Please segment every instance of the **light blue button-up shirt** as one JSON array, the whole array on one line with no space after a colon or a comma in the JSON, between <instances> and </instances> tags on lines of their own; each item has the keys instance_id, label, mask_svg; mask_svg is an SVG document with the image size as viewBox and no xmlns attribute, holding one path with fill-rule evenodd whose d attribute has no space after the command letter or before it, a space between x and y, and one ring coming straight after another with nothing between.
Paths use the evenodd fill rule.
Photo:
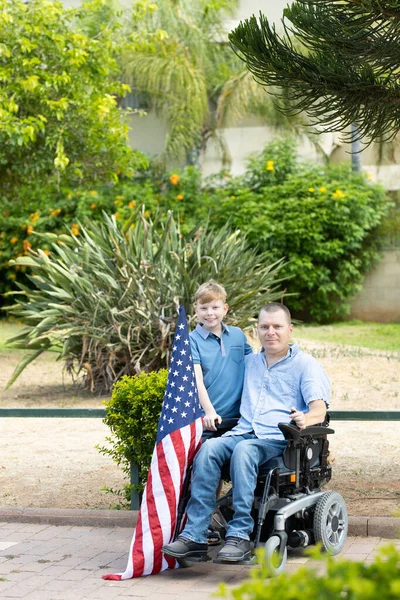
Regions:
<instances>
[{"instance_id":1,"label":"light blue button-up shirt","mask_svg":"<svg viewBox=\"0 0 400 600\"><path fill-rule=\"evenodd\" d=\"M278 423L286 423L290 422L291 407L295 407L298 411L308 412L310 402L323 399L329 408L330 382L322 366L315 358L299 349L298 344L290 345L287 355L268 368L263 350L259 353L246 356L245 378L240 408L241 416L237 426L231 431L223 435L234 435L254 431L257 437L261 439L285 439L278 427Z\"/></svg>"}]
</instances>

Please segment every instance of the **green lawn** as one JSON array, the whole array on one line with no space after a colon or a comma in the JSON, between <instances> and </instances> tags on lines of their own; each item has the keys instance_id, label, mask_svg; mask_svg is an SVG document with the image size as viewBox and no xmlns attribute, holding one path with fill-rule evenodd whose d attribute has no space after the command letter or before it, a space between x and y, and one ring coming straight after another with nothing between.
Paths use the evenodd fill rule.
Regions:
<instances>
[{"instance_id":1,"label":"green lawn","mask_svg":"<svg viewBox=\"0 0 400 600\"><path fill-rule=\"evenodd\" d=\"M0 320L0 352L5 353L12 351L15 352L21 352L21 350L12 349L5 343L7 339L16 335L23 327L23 325L13 322L6 321L4 320Z\"/></svg>"},{"instance_id":2,"label":"green lawn","mask_svg":"<svg viewBox=\"0 0 400 600\"><path fill-rule=\"evenodd\" d=\"M318 341L332 342L340 345L344 344L378 350L383 350L396 352L400 352L400 323L389 323L385 324L373 323L369 323L358 321L349 321L328 325L309 325L295 326L294 339L308 339Z\"/></svg>"}]
</instances>

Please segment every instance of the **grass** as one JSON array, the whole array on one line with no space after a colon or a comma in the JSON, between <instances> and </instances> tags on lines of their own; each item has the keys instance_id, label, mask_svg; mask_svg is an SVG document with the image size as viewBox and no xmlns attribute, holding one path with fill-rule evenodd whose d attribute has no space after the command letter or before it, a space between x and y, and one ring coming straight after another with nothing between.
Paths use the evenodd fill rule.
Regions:
<instances>
[{"instance_id":1,"label":"grass","mask_svg":"<svg viewBox=\"0 0 400 600\"><path fill-rule=\"evenodd\" d=\"M384 324L355 321L342 322L329 325L306 325L296 326L293 335L293 339L298 340L309 340L325 342L331 342L340 345L348 345L376 350L381 350L395 352L400 352L400 323L386 323Z\"/></svg>"},{"instance_id":2,"label":"grass","mask_svg":"<svg viewBox=\"0 0 400 600\"><path fill-rule=\"evenodd\" d=\"M0 320L0 353L20 352L24 352L24 350L14 349L6 345L6 340L18 334L24 326L18 323L4 320Z\"/></svg>"}]
</instances>

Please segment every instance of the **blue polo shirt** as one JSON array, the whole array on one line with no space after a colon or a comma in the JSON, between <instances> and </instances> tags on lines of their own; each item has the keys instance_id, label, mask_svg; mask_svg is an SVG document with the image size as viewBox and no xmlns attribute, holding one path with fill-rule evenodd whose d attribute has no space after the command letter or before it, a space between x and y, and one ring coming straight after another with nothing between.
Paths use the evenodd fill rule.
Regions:
<instances>
[{"instance_id":1,"label":"blue polo shirt","mask_svg":"<svg viewBox=\"0 0 400 600\"><path fill-rule=\"evenodd\" d=\"M204 384L215 410L221 417L226 418L239 416L239 409L244 377L245 355L252 353L252 349L248 343L245 335L240 328L226 325L222 323L222 332L220 337L209 331L200 324L189 335L190 339L193 362L202 366Z\"/></svg>"},{"instance_id":2,"label":"blue polo shirt","mask_svg":"<svg viewBox=\"0 0 400 600\"><path fill-rule=\"evenodd\" d=\"M224 435L240 435L253 430L259 439L285 439L278 426L279 422L288 423L291 419L290 412L291 406L302 412L308 412L310 402L317 400L323 400L329 409L330 387L329 379L322 366L314 357L300 350L297 343L289 346L288 354L268 368L263 350L246 358L246 372L240 409L241 417L236 427Z\"/></svg>"}]
</instances>

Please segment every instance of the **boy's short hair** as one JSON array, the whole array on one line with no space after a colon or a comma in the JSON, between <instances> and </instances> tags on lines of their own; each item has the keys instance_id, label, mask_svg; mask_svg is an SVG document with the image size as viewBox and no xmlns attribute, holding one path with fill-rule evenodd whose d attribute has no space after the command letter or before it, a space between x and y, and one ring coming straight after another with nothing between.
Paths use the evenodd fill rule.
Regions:
<instances>
[{"instance_id":1,"label":"boy's short hair","mask_svg":"<svg viewBox=\"0 0 400 600\"><path fill-rule=\"evenodd\" d=\"M225 304L226 302L227 294L225 289L222 285L211 279L200 286L196 292L194 298L194 304L198 303L203 304L217 300L221 300Z\"/></svg>"},{"instance_id":2,"label":"boy's short hair","mask_svg":"<svg viewBox=\"0 0 400 600\"><path fill-rule=\"evenodd\" d=\"M275 302L271 302L263 306L259 312L258 318L260 318L261 313L264 312L275 312L279 310L283 311L285 314L287 318L289 324L291 324L291 314L288 308L283 304Z\"/></svg>"}]
</instances>

